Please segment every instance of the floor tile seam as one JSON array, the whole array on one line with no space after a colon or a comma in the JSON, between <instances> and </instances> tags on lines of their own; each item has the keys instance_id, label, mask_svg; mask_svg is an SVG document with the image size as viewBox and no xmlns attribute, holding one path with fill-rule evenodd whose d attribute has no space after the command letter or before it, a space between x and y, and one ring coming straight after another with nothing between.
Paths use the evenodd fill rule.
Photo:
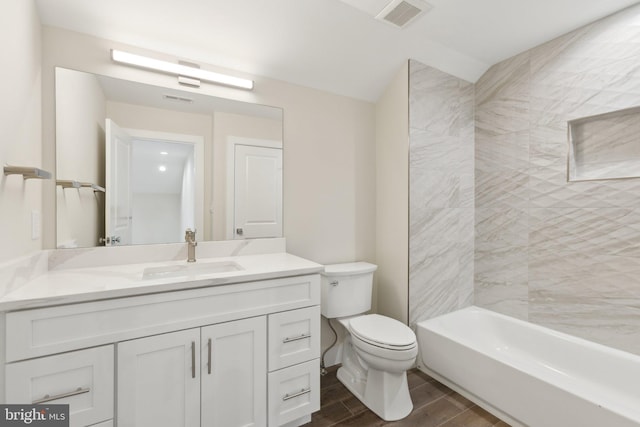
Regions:
<instances>
[{"instance_id":1,"label":"floor tile seam","mask_svg":"<svg viewBox=\"0 0 640 427\"><path fill-rule=\"evenodd\" d=\"M339 400L340 404L346 409L349 414L351 414L350 417L356 416L356 415L360 413L361 412L356 413L353 412L344 402L344 400ZM362 412L364 411L360 411Z\"/></svg>"},{"instance_id":2,"label":"floor tile seam","mask_svg":"<svg viewBox=\"0 0 640 427\"><path fill-rule=\"evenodd\" d=\"M322 412L322 409L326 406L332 405L338 403L345 409L348 414L344 417L339 419L332 423L326 426L327 427L332 427L340 423L355 417L358 414L354 414L343 402L343 400L337 400L335 401L330 403L326 405L321 405L321 408L319 412Z\"/></svg>"},{"instance_id":3,"label":"floor tile seam","mask_svg":"<svg viewBox=\"0 0 640 427\"><path fill-rule=\"evenodd\" d=\"M409 390L412 390L425 384L432 383L437 383L437 381L436 380L431 378L432 379L426 380L424 381L419 384L414 384L411 388L410 386Z\"/></svg>"},{"instance_id":4,"label":"floor tile seam","mask_svg":"<svg viewBox=\"0 0 640 427\"><path fill-rule=\"evenodd\" d=\"M441 388L436 388L435 390L441 391L443 394L440 396L423 404L423 405L419 406L419 408L423 407L436 401L447 396L454 394L453 390L446 388L446 390L442 390ZM421 387L425 386L429 383L425 383L411 390L415 390ZM442 384L436 381L434 382L437 384L443 385Z\"/></svg>"},{"instance_id":5,"label":"floor tile seam","mask_svg":"<svg viewBox=\"0 0 640 427\"><path fill-rule=\"evenodd\" d=\"M338 420L327 426L328 427L333 427L354 417L354 415L346 408L349 415L345 416L345 417Z\"/></svg>"},{"instance_id":6,"label":"floor tile seam","mask_svg":"<svg viewBox=\"0 0 640 427\"><path fill-rule=\"evenodd\" d=\"M420 409L435 403L438 402L438 401L446 398L447 394L445 394L435 399L425 403L423 405L419 406L414 406L412 412L416 410ZM459 410L462 411L462 409Z\"/></svg>"},{"instance_id":7,"label":"floor tile seam","mask_svg":"<svg viewBox=\"0 0 640 427\"><path fill-rule=\"evenodd\" d=\"M453 419L459 416L460 416L471 409L477 406L477 405L474 404L474 405L468 408L461 410L457 413L451 417L441 423L434 427L440 427L447 423Z\"/></svg>"}]
</instances>

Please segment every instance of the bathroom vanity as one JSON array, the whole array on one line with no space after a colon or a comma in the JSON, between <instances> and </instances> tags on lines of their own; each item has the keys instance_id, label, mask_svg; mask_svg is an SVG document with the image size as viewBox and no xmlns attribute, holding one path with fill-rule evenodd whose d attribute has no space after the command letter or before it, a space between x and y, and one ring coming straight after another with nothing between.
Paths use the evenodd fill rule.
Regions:
<instances>
[{"instance_id":1,"label":"bathroom vanity","mask_svg":"<svg viewBox=\"0 0 640 427\"><path fill-rule=\"evenodd\" d=\"M191 267L180 261L59 270L43 274L0 299L5 382L4 399L6 403L70 404L71 426L221 426L296 426L309 421L311 412L319 410L320 334L320 265L285 253L201 259Z\"/></svg>"}]
</instances>

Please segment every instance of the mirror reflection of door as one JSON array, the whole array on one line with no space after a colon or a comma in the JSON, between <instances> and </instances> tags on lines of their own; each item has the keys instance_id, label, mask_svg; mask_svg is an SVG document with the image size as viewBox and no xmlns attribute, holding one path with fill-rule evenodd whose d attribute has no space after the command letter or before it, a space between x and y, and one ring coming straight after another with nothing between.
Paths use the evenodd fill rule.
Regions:
<instances>
[{"instance_id":1,"label":"mirror reflection of door","mask_svg":"<svg viewBox=\"0 0 640 427\"><path fill-rule=\"evenodd\" d=\"M104 243L108 245L131 244L147 244L168 243L183 240L185 228L197 229L202 227L202 215L197 215L197 207L202 205L202 198L196 196L203 185L202 161L203 142L202 137L132 129L119 129L111 120L107 120L107 161L105 225L107 236ZM125 154L125 144L128 148Z\"/></svg>"},{"instance_id":2,"label":"mirror reflection of door","mask_svg":"<svg viewBox=\"0 0 640 427\"><path fill-rule=\"evenodd\" d=\"M228 235L233 239L262 238L282 236L282 147L281 142L277 141L232 137L229 140L233 159L229 161L229 166L233 171L232 181L233 185L232 194L233 202L227 205L233 207Z\"/></svg>"}]
</instances>

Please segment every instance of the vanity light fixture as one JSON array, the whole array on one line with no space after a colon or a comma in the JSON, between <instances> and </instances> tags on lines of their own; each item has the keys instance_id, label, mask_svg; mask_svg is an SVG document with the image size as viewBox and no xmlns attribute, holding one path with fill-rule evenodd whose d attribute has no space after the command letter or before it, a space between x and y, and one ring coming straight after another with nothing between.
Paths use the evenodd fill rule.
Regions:
<instances>
[{"instance_id":1,"label":"vanity light fixture","mask_svg":"<svg viewBox=\"0 0 640 427\"><path fill-rule=\"evenodd\" d=\"M250 90L255 86L253 80L245 79L218 73L175 63L155 59L122 51L114 49L111 49L111 56L113 61L142 68L149 69L194 79Z\"/></svg>"}]
</instances>

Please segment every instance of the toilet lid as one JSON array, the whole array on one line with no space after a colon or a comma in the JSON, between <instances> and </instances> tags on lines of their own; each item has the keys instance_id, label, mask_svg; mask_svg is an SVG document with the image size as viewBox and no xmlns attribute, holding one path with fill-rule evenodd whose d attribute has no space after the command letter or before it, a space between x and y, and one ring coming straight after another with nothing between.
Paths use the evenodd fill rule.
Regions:
<instances>
[{"instance_id":1,"label":"toilet lid","mask_svg":"<svg viewBox=\"0 0 640 427\"><path fill-rule=\"evenodd\" d=\"M349 324L351 332L359 338L370 343L387 348L391 348L402 349L415 346L416 341L416 337L413 331L406 325L394 319L376 314L371 314L352 319Z\"/></svg>"}]
</instances>

